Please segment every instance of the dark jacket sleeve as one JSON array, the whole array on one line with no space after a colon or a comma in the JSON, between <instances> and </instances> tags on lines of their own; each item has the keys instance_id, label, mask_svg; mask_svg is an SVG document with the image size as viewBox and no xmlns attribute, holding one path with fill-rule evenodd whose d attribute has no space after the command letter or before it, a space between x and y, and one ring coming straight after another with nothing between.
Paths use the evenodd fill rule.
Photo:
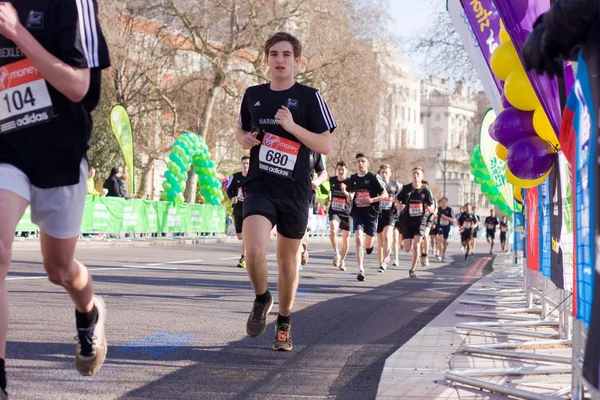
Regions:
<instances>
[{"instance_id":1,"label":"dark jacket sleeve","mask_svg":"<svg viewBox=\"0 0 600 400\"><path fill-rule=\"evenodd\" d=\"M599 21L600 6L597 0L558 0L553 5L549 12L544 15L543 22L546 27L546 31L542 46L556 46L556 49L563 58L567 58L574 47L587 41L592 27Z\"/></svg>"},{"instance_id":2,"label":"dark jacket sleeve","mask_svg":"<svg viewBox=\"0 0 600 400\"><path fill-rule=\"evenodd\" d=\"M227 195L230 200L234 197L237 196L237 185L235 181L235 174L232 178L231 182L228 186L226 191Z\"/></svg>"}]
</instances>

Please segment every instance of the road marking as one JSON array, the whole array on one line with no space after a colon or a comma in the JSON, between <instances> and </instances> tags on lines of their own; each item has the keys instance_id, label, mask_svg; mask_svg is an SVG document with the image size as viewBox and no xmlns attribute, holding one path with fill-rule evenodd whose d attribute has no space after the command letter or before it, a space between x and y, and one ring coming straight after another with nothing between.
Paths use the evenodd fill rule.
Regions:
<instances>
[{"instance_id":1,"label":"road marking","mask_svg":"<svg viewBox=\"0 0 600 400\"><path fill-rule=\"evenodd\" d=\"M217 260L236 260L240 258L236 256L234 257L229 257L217 258Z\"/></svg>"},{"instance_id":2,"label":"road marking","mask_svg":"<svg viewBox=\"0 0 600 400\"><path fill-rule=\"evenodd\" d=\"M452 293L450 293L442 291L442 290L447 289L451 289L456 290L457 288L453 286L444 286L446 287L430 288L424 289L427 291L440 293L446 295L452 295Z\"/></svg>"},{"instance_id":3,"label":"road marking","mask_svg":"<svg viewBox=\"0 0 600 400\"><path fill-rule=\"evenodd\" d=\"M205 260L203 259L196 259L194 260L187 260L177 261L173 261L165 262L168 264L181 264L195 262L201 262ZM149 265L151 264L146 264Z\"/></svg>"},{"instance_id":4,"label":"road marking","mask_svg":"<svg viewBox=\"0 0 600 400\"><path fill-rule=\"evenodd\" d=\"M154 266L142 265L138 266L134 265L124 265L117 267L118 270L118 268L129 269L141 269L162 270L178 270L178 268L172 267L164 267Z\"/></svg>"},{"instance_id":5,"label":"road marking","mask_svg":"<svg viewBox=\"0 0 600 400\"><path fill-rule=\"evenodd\" d=\"M178 270L178 268L170 267L159 267L145 266L121 265L123 266L107 267L101 267L97 268L93 267L88 267L89 272L98 271L122 270L133 269L144 269L167 270ZM47 275L42 275L40 276L16 277L7 276L6 281L28 280L32 280L47 279Z\"/></svg>"}]
</instances>

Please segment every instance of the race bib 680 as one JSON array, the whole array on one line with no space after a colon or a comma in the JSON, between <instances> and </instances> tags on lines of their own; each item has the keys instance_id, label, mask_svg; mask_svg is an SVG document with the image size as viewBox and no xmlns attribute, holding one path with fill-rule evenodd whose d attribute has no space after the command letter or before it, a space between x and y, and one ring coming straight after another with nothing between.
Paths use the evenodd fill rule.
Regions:
<instances>
[{"instance_id":1,"label":"race bib 680","mask_svg":"<svg viewBox=\"0 0 600 400\"><path fill-rule=\"evenodd\" d=\"M262 171L282 177L291 178L297 159L301 144L266 132L259 151L259 167Z\"/></svg>"}]
</instances>

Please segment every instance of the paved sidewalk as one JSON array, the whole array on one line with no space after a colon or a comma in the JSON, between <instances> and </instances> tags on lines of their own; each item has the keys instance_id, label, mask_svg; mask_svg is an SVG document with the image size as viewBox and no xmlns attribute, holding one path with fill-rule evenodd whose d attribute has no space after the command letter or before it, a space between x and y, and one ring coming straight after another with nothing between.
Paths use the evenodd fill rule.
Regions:
<instances>
[{"instance_id":1,"label":"paved sidewalk","mask_svg":"<svg viewBox=\"0 0 600 400\"><path fill-rule=\"evenodd\" d=\"M566 365L535 361L510 359L496 356L465 354L458 350L463 345L476 345L507 342L518 342L536 339L492 333L454 329L457 323L483 321L483 319L456 316L454 311L482 311L494 308L474 305L464 305L459 302L465 299L475 300L475 296L464 293L387 360L384 367L377 394L377 399L470 399L504 399L508 396L493 393L464 385L451 383L445 380L444 375L449 370L528 367ZM569 386L571 382L571 374L552 374L554 375L504 376L485 376L477 378L489 382L544 394L550 394ZM487 275L473 285L472 289L480 288L484 284L492 283L497 275L510 266L503 256L498 256L494 261L494 272ZM565 357L571 357L571 347L537 349L532 352ZM557 330L550 328L537 328L536 332L553 333Z\"/></svg>"}]
</instances>

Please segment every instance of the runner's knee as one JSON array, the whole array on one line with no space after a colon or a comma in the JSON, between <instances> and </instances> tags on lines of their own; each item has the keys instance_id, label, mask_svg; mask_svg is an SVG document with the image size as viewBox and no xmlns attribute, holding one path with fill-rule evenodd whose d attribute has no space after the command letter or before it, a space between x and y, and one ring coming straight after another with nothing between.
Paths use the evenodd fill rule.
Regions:
<instances>
[{"instance_id":1,"label":"runner's knee","mask_svg":"<svg viewBox=\"0 0 600 400\"><path fill-rule=\"evenodd\" d=\"M50 282L56 285L61 285L61 286L70 281L70 268L73 261L72 259L69 259L60 255L45 255L43 261L43 266L46 271L48 278Z\"/></svg>"},{"instance_id":2,"label":"runner's knee","mask_svg":"<svg viewBox=\"0 0 600 400\"><path fill-rule=\"evenodd\" d=\"M266 256L266 249L261 246L257 244L246 244L246 257L247 261L251 263L255 261L265 260Z\"/></svg>"},{"instance_id":3,"label":"runner's knee","mask_svg":"<svg viewBox=\"0 0 600 400\"><path fill-rule=\"evenodd\" d=\"M12 257L12 237L10 238L0 239L0 276L5 277Z\"/></svg>"}]
</instances>

